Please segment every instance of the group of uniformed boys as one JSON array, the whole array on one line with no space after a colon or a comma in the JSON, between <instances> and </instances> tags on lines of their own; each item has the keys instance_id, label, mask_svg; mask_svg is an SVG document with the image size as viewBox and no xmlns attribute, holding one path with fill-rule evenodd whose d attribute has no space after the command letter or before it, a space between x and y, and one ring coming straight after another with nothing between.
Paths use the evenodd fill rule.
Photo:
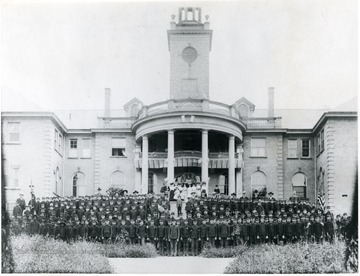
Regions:
<instances>
[{"instance_id":1,"label":"group of uniformed boys","mask_svg":"<svg viewBox=\"0 0 360 276\"><path fill-rule=\"evenodd\" d=\"M126 242L132 244L143 244L147 242L154 244L161 255L198 255L206 243L219 247L238 245L244 243L251 245L265 243L286 244L300 241L317 242L328 241L332 243L337 232L339 237L344 234L348 218L337 218L335 223L332 213L323 211L306 202L291 202L277 201L271 197L263 200L259 199L250 200L245 197L240 198L196 197L184 203L184 214L179 216L170 212L170 203L164 195L146 195L106 196L98 195L81 197L45 198L33 200L26 206L22 198L18 200L13 213L12 231L14 235L25 233L32 235L38 234L68 242L89 241L108 243Z\"/></svg>"}]
</instances>

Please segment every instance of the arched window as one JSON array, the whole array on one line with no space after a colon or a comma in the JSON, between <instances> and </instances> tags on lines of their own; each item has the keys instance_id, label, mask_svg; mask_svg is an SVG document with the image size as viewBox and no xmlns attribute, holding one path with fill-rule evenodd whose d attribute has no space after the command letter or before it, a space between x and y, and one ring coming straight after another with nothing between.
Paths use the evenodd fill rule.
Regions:
<instances>
[{"instance_id":1,"label":"arched window","mask_svg":"<svg viewBox=\"0 0 360 276\"><path fill-rule=\"evenodd\" d=\"M255 172L251 175L251 185L252 193L256 190L260 193L266 189L266 176L263 172L259 171Z\"/></svg>"},{"instance_id":2,"label":"arched window","mask_svg":"<svg viewBox=\"0 0 360 276\"><path fill-rule=\"evenodd\" d=\"M148 193L153 193L154 191L154 174L153 172L149 172L148 175Z\"/></svg>"},{"instance_id":3,"label":"arched window","mask_svg":"<svg viewBox=\"0 0 360 276\"><path fill-rule=\"evenodd\" d=\"M79 172L75 173L72 179L72 195L76 197L78 196L82 196L86 195L86 187L85 176L83 173Z\"/></svg>"},{"instance_id":4,"label":"arched window","mask_svg":"<svg viewBox=\"0 0 360 276\"><path fill-rule=\"evenodd\" d=\"M306 175L302 173L295 173L292 179L293 191L296 191L296 196L297 194L298 198L306 198L307 176L306 178Z\"/></svg>"},{"instance_id":5,"label":"arched window","mask_svg":"<svg viewBox=\"0 0 360 276\"><path fill-rule=\"evenodd\" d=\"M219 180L219 185L220 193L226 195L230 194L229 193L229 185L228 176L228 172L224 172L220 175Z\"/></svg>"},{"instance_id":6,"label":"arched window","mask_svg":"<svg viewBox=\"0 0 360 276\"><path fill-rule=\"evenodd\" d=\"M125 189L124 173L118 170L119 171L115 171L111 176L111 186L114 187L118 188Z\"/></svg>"}]
</instances>

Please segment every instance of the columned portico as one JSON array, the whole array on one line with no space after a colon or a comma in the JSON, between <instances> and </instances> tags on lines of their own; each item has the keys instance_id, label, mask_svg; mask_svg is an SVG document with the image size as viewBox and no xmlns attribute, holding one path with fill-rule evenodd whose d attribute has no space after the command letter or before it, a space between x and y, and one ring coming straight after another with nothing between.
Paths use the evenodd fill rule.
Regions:
<instances>
[{"instance_id":1,"label":"columned portico","mask_svg":"<svg viewBox=\"0 0 360 276\"><path fill-rule=\"evenodd\" d=\"M235 138L234 136L230 136L229 139L229 161L228 172L229 190L229 194L235 193Z\"/></svg>"},{"instance_id":2,"label":"columned portico","mask_svg":"<svg viewBox=\"0 0 360 276\"><path fill-rule=\"evenodd\" d=\"M142 174L141 189L141 193L143 194L147 194L148 192L148 150L148 137L147 135L143 135L142 138Z\"/></svg>"},{"instance_id":3,"label":"columned portico","mask_svg":"<svg viewBox=\"0 0 360 276\"><path fill-rule=\"evenodd\" d=\"M208 195L209 185L208 180L209 176L208 171L208 165L209 161L208 154L208 130L202 130L202 152L201 179L202 181L206 182L206 191Z\"/></svg>"},{"instance_id":4,"label":"columned portico","mask_svg":"<svg viewBox=\"0 0 360 276\"><path fill-rule=\"evenodd\" d=\"M167 175L168 181L172 182L174 179L174 161L175 157L174 152L174 130L168 130L168 147L167 166Z\"/></svg>"}]
</instances>

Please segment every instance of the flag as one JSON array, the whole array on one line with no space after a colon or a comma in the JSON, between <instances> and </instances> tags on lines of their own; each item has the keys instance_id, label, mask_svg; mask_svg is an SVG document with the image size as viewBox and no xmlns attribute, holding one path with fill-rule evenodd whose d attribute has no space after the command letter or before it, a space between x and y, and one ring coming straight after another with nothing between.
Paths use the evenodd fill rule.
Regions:
<instances>
[{"instance_id":1,"label":"flag","mask_svg":"<svg viewBox=\"0 0 360 276\"><path fill-rule=\"evenodd\" d=\"M323 178L321 182L320 181L320 186L319 186L317 199L318 205L321 209L323 212L325 209L325 194L324 183Z\"/></svg>"}]
</instances>

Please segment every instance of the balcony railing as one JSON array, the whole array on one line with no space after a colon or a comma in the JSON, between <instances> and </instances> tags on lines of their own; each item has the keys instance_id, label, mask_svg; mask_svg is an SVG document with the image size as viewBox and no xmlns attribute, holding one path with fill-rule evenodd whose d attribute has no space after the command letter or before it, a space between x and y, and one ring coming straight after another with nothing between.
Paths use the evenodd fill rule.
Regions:
<instances>
[{"instance_id":1,"label":"balcony railing","mask_svg":"<svg viewBox=\"0 0 360 276\"><path fill-rule=\"evenodd\" d=\"M170 100L143 107L140 111L138 117L139 119L158 114L169 113L179 111L197 111L210 112L229 116L235 118L239 119L240 117L239 113L233 106L229 106L225 104L211 101L204 99L185 99L183 100Z\"/></svg>"},{"instance_id":2,"label":"balcony railing","mask_svg":"<svg viewBox=\"0 0 360 276\"><path fill-rule=\"evenodd\" d=\"M197 151L186 150L182 151L175 151L174 153L174 157L177 158L185 157L192 158L199 158L203 157L201 151ZM228 159L230 155L226 152L220 152L214 153L216 152L210 152L208 156L209 156L209 159ZM167 152L149 152L148 154L148 158L153 158L166 159L168 155ZM235 160L239 157L238 153L235 153ZM142 158L142 153L140 152L138 157Z\"/></svg>"},{"instance_id":3,"label":"balcony railing","mask_svg":"<svg viewBox=\"0 0 360 276\"><path fill-rule=\"evenodd\" d=\"M108 118L104 117L98 117L98 127L101 128L130 128L132 124L135 120L135 118L131 117L112 117Z\"/></svg>"},{"instance_id":4,"label":"balcony railing","mask_svg":"<svg viewBox=\"0 0 360 276\"><path fill-rule=\"evenodd\" d=\"M281 126L281 117L260 117L256 118L249 118L246 120L245 121L246 124L248 129L263 128L280 128Z\"/></svg>"}]
</instances>

